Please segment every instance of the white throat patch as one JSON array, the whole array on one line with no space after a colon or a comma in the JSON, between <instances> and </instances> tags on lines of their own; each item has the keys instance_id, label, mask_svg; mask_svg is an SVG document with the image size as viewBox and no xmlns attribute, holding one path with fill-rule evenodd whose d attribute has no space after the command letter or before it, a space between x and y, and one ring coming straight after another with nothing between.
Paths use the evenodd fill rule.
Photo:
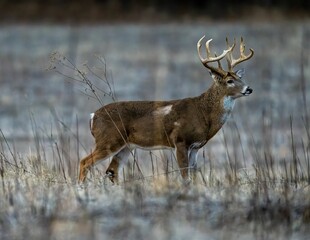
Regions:
<instances>
[{"instance_id":1,"label":"white throat patch","mask_svg":"<svg viewBox=\"0 0 310 240\"><path fill-rule=\"evenodd\" d=\"M231 97L225 97L223 101L223 107L225 112L224 113L221 118L221 123L224 124L227 120L228 119L233 108L235 103L235 99L234 99Z\"/></svg>"},{"instance_id":2,"label":"white throat patch","mask_svg":"<svg viewBox=\"0 0 310 240\"><path fill-rule=\"evenodd\" d=\"M235 103L235 99L234 99L231 97L224 97L223 103L223 107L225 111L231 111L233 108Z\"/></svg>"}]
</instances>

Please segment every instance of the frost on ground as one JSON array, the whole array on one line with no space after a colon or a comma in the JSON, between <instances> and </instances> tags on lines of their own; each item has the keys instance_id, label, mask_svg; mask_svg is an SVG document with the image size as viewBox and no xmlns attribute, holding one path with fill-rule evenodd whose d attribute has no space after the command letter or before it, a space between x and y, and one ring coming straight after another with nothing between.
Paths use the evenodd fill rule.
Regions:
<instances>
[{"instance_id":1,"label":"frost on ground","mask_svg":"<svg viewBox=\"0 0 310 240\"><path fill-rule=\"evenodd\" d=\"M233 184L226 180L208 181L207 186L198 181L188 186L182 185L178 176L166 176L145 180L134 180L115 185L101 179L94 179L84 186L64 181L63 177L44 172L38 173L28 168L27 172L6 169L1 178L0 225L1 239L40 239L48 237L53 239L189 239L307 239L310 235L309 225L310 221L310 204L309 185L301 181L296 185L286 181L260 182L253 176L239 180Z\"/></svg>"}]
</instances>

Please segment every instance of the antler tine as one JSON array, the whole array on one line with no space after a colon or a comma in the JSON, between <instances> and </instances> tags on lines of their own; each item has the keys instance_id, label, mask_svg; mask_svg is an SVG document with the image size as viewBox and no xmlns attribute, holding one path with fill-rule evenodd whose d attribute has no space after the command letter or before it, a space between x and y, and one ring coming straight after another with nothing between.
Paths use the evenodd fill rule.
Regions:
<instances>
[{"instance_id":1,"label":"antler tine","mask_svg":"<svg viewBox=\"0 0 310 240\"><path fill-rule=\"evenodd\" d=\"M231 47L232 50L226 55L227 64L229 71L232 71L232 67L231 65L233 57L232 54L234 47L235 49L236 41L234 37L234 42L232 46L230 46L229 41L227 36L226 38L226 42L227 48Z\"/></svg>"},{"instance_id":2,"label":"antler tine","mask_svg":"<svg viewBox=\"0 0 310 240\"><path fill-rule=\"evenodd\" d=\"M197 49L198 55L202 63L203 61L204 63L204 60L202 56L201 55L200 51L201 47L201 44L202 40L206 37L204 36L202 37L201 37L197 43Z\"/></svg>"},{"instance_id":3,"label":"antler tine","mask_svg":"<svg viewBox=\"0 0 310 240\"><path fill-rule=\"evenodd\" d=\"M244 37L241 37L240 44L240 51L241 57L244 57L245 48L245 44L243 38Z\"/></svg>"},{"instance_id":4,"label":"antler tine","mask_svg":"<svg viewBox=\"0 0 310 240\"><path fill-rule=\"evenodd\" d=\"M232 48L231 48L224 50L223 49L223 53L217 57L211 57L210 49L209 45L212 40L213 39L209 39L206 43L206 47L207 57L205 58L202 57L200 52L201 46L201 42L204 38L206 36L204 36L198 41L197 45L197 49L199 57L202 63L204 64L212 62L215 62L220 60L226 56L226 54L232 50Z\"/></svg>"},{"instance_id":5,"label":"antler tine","mask_svg":"<svg viewBox=\"0 0 310 240\"><path fill-rule=\"evenodd\" d=\"M223 69L220 61L217 61L218 65L219 70L220 69ZM217 56L216 52L215 54L214 54L216 58Z\"/></svg>"},{"instance_id":6,"label":"antler tine","mask_svg":"<svg viewBox=\"0 0 310 240\"><path fill-rule=\"evenodd\" d=\"M233 68L238 64L251 58L254 54L254 50L250 48L250 53L247 55L245 55L245 44L243 38L244 37L241 37L240 44L240 57L237 59L235 59L233 58L231 53L227 55L227 60L229 71L233 71ZM227 43L228 45L228 41L227 39ZM235 46L235 43L234 44Z\"/></svg>"},{"instance_id":7,"label":"antler tine","mask_svg":"<svg viewBox=\"0 0 310 240\"><path fill-rule=\"evenodd\" d=\"M209 46L211 41L213 40L211 39L209 39L206 43L205 45L206 49L207 58L210 58L211 57L210 46Z\"/></svg>"},{"instance_id":8,"label":"antler tine","mask_svg":"<svg viewBox=\"0 0 310 240\"><path fill-rule=\"evenodd\" d=\"M229 43L228 37L226 37L226 42L227 48L231 48L231 52L232 52L236 44L236 40L234 37L234 42L231 47Z\"/></svg>"},{"instance_id":9,"label":"antler tine","mask_svg":"<svg viewBox=\"0 0 310 240\"><path fill-rule=\"evenodd\" d=\"M226 73L222 68L220 63L219 61L225 57L228 53L232 51L232 47L230 47L222 52L223 53L218 56L216 54L214 58L213 56L212 58L210 48L210 43L212 40L213 39L209 39L206 43L206 54L207 54L206 58L203 58L200 52L201 48L201 43L205 36L203 36L197 43L197 49L199 57L204 66L211 70L212 71L214 71L220 74L221 75L225 75ZM218 62L219 67L217 68L216 68L207 64L213 62Z\"/></svg>"}]
</instances>

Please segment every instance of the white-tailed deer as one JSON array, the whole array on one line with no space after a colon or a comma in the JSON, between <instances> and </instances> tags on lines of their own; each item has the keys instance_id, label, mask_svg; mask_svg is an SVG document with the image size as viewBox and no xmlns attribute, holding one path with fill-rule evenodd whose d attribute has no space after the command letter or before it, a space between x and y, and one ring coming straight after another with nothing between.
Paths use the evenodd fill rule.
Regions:
<instances>
[{"instance_id":1,"label":"white-tailed deer","mask_svg":"<svg viewBox=\"0 0 310 240\"><path fill-rule=\"evenodd\" d=\"M230 114L234 105L235 99L252 93L252 89L241 80L245 70L234 71L233 68L238 64L249 59L253 56L254 52L251 48L249 54L245 56L245 45L242 37L240 44L240 58L234 59L232 55L235 43L231 47L226 38L227 48L222 54L212 56L210 50L209 45L212 39L206 41L206 58L203 58L200 52L203 37L197 42L197 49L199 57L203 65L208 68L213 79L213 83L209 89L201 95L196 97L167 101L139 101L117 102L104 106L97 110L91 117L90 124L91 132L95 139L96 145L94 151L80 161L80 166L79 181L83 182L86 178L89 168L100 160L104 160L110 157L113 157L111 162L106 172L112 182L117 182L120 171L130 154L131 150L138 148L155 149L170 148L175 149L177 159L182 176L185 180L189 179L189 169L196 168L196 158L198 150L204 146L221 128ZM220 62L226 56L228 71L224 70ZM210 65L217 62L217 67Z\"/></svg>"}]
</instances>

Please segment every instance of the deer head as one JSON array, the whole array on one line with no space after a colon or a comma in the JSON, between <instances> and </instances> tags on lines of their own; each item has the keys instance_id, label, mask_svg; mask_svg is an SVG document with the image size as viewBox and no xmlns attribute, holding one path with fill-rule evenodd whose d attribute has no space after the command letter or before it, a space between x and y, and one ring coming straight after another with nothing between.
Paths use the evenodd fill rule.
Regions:
<instances>
[{"instance_id":1,"label":"deer head","mask_svg":"<svg viewBox=\"0 0 310 240\"><path fill-rule=\"evenodd\" d=\"M201 43L205 36L204 36L197 42L197 49L199 57L203 65L208 68L216 86L220 86L224 90L226 91L225 94L233 98L237 98L251 94L253 90L248 86L241 80L244 74L244 69L234 71L234 67L238 64L245 61L250 59L254 54L253 49L250 49L250 53L247 55L245 55L245 46L242 36L240 43L240 56L237 60L233 57L232 53L236 45L235 40L231 47L226 37L227 50L224 50L218 57L215 53L213 58L210 49L210 43L213 39L209 39L206 43L206 58L203 58L200 52L201 47ZM224 70L220 61L226 57L228 70ZM216 61L218 65L217 67L210 65Z\"/></svg>"}]
</instances>

